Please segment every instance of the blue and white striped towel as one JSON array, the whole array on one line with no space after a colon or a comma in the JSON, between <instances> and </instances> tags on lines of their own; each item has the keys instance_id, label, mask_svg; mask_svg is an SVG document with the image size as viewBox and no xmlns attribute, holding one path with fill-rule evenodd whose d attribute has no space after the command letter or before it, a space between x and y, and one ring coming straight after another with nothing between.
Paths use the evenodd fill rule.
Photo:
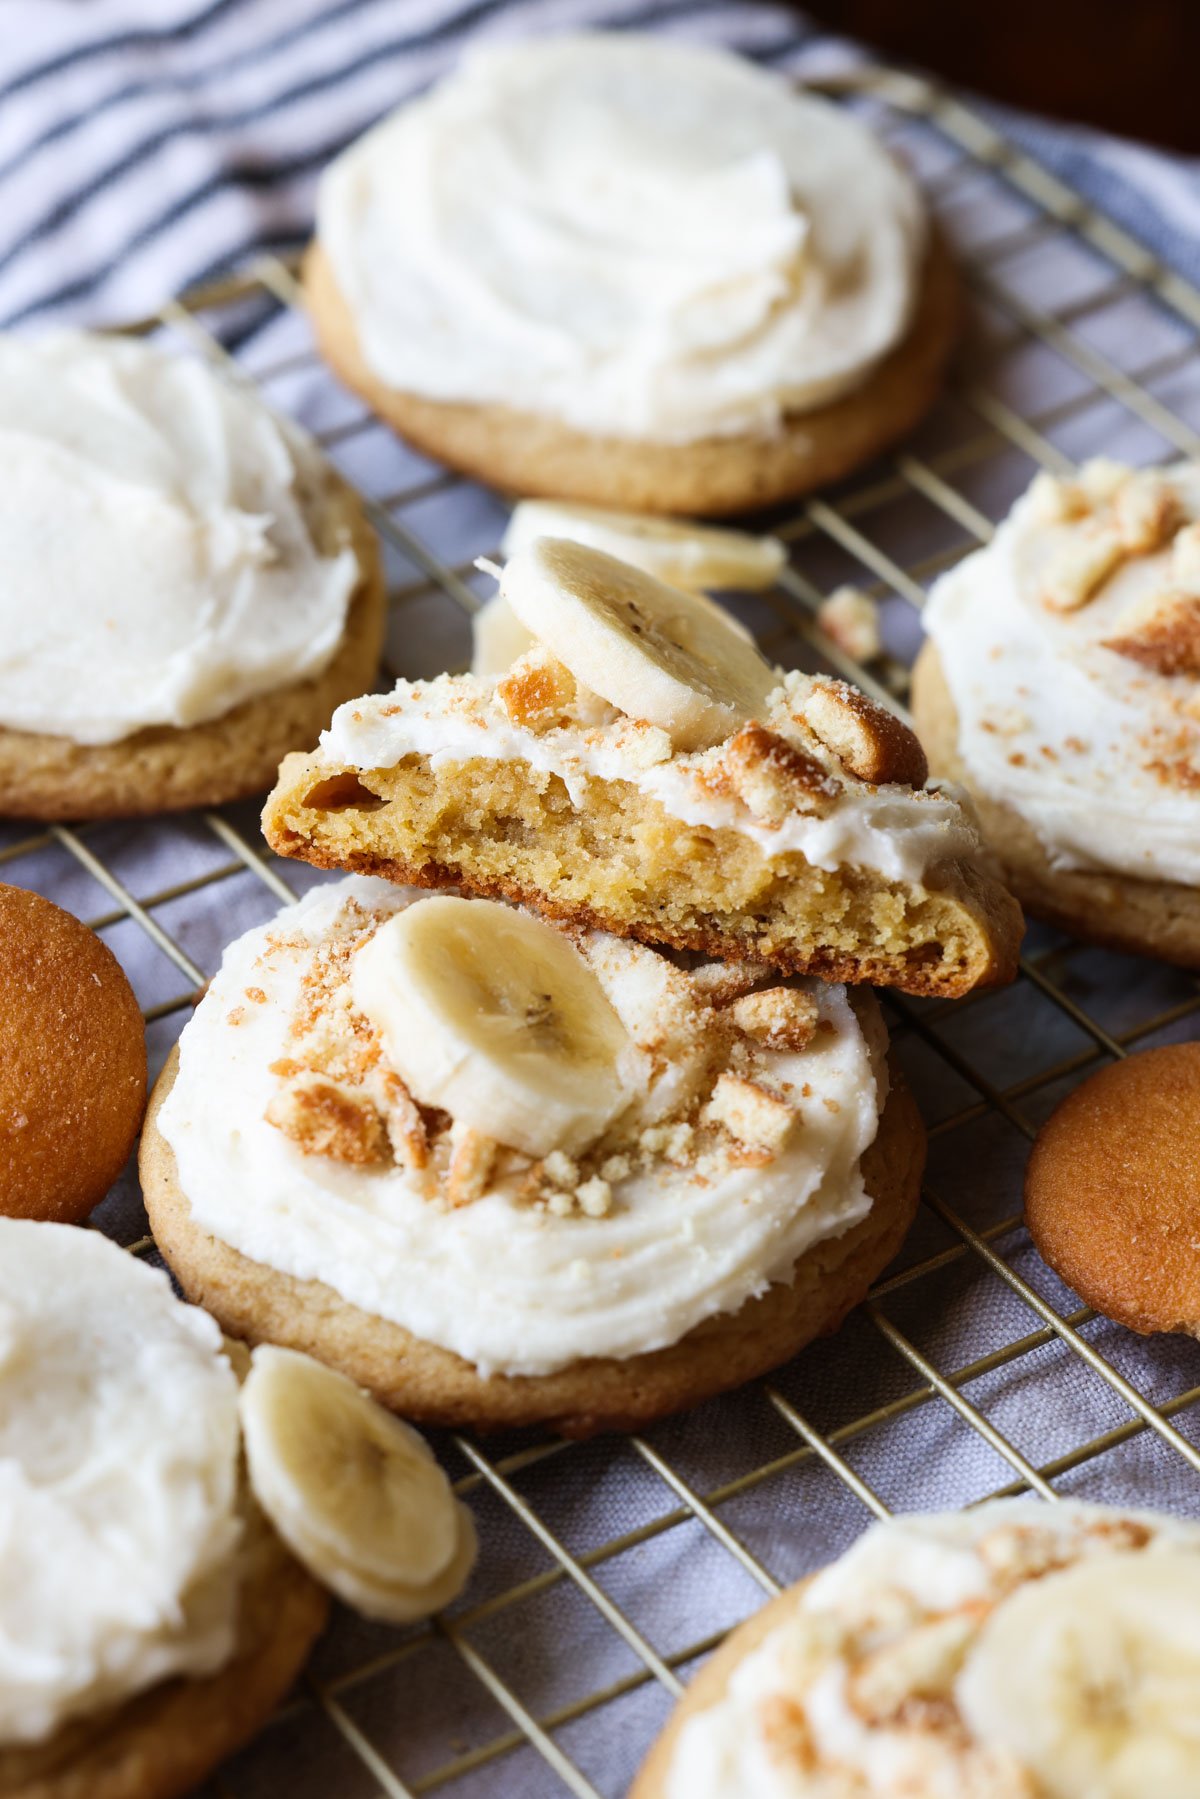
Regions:
<instances>
[{"instance_id":1,"label":"blue and white striped towel","mask_svg":"<svg viewBox=\"0 0 1200 1799\"><path fill-rule=\"evenodd\" d=\"M309 232L317 174L330 157L386 111L445 72L469 43L590 25L641 26L719 41L790 68L813 71L854 55L783 7L748 0L383 0L154 0L0 0L0 322L105 322L143 314L188 283L234 265L258 248L297 244ZM1200 276L1200 165L1098 137L1019 120L1016 129L1033 152L1060 169L1188 273Z\"/></svg>"}]
</instances>

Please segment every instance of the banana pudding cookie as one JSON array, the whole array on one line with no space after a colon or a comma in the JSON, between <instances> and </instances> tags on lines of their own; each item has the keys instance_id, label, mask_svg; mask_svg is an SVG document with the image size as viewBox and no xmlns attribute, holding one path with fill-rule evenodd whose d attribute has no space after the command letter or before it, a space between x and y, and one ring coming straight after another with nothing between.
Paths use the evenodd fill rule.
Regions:
<instances>
[{"instance_id":1,"label":"banana pudding cookie","mask_svg":"<svg viewBox=\"0 0 1200 1799\"><path fill-rule=\"evenodd\" d=\"M551 38L476 53L435 90L410 101L341 155L323 176L303 282L320 346L334 369L419 449L504 489L661 512L723 515L782 501L841 477L911 430L936 397L959 324L959 283L912 180L858 118L723 50L623 32Z\"/></svg>"},{"instance_id":2,"label":"banana pudding cookie","mask_svg":"<svg viewBox=\"0 0 1200 1799\"><path fill-rule=\"evenodd\" d=\"M717 956L752 956L788 970L950 996L1013 976L1021 927L1019 909L982 862L979 833L954 794L925 788L926 762L916 739L898 719L843 682L775 669L717 606L584 545L541 536L505 567L500 594L538 642L502 678L444 677L345 704L313 754L288 757L263 817L268 842L281 854L421 885L455 884L643 940Z\"/></svg>"},{"instance_id":3,"label":"banana pudding cookie","mask_svg":"<svg viewBox=\"0 0 1200 1799\"><path fill-rule=\"evenodd\" d=\"M156 1241L184 1288L234 1335L309 1351L414 1419L487 1428L543 1423L573 1434L636 1425L759 1375L838 1323L898 1248L916 1207L925 1133L905 1088L888 1080L885 1033L872 996L779 977L760 965L698 963L593 931L559 927L499 902L409 891L354 877L319 889L232 945L156 1090L142 1144L142 1184Z\"/></svg>"},{"instance_id":4,"label":"banana pudding cookie","mask_svg":"<svg viewBox=\"0 0 1200 1799\"><path fill-rule=\"evenodd\" d=\"M924 617L930 637L914 672L913 713L935 773L966 782L1015 894L1030 911L1082 937L1200 969L1200 462L1139 471L1103 459L1085 465L1076 480L1040 474L987 547L965 560L935 586Z\"/></svg>"},{"instance_id":5,"label":"banana pudding cookie","mask_svg":"<svg viewBox=\"0 0 1200 1799\"><path fill-rule=\"evenodd\" d=\"M461 1585L474 1553L474 1529L420 1438L342 1378L302 1356L226 1346L213 1320L173 1297L168 1279L94 1232L53 1224L0 1219L0 1646L0 1793L7 1799L169 1799L190 1789L265 1722L296 1676L328 1613L325 1584L373 1617L413 1618L450 1599ZM241 1393L231 1356L246 1377Z\"/></svg>"},{"instance_id":6,"label":"banana pudding cookie","mask_svg":"<svg viewBox=\"0 0 1200 1799\"><path fill-rule=\"evenodd\" d=\"M299 431L271 417L256 399L190 358L173 358L142 342L66 333L35 340L0 335L0 653L0 813L50 819L133 815L225 801L264 790L288 747L311 737L338 703L374 681L382 641L384 596L377 544L356 500Z\"/></svg>"},{"instance_id":7,"label":"banana pudding cookie","mask_svg":"<svg viewBox=\"0 0 1200 1799\"><path fill-rule=\"evenodd\" d=\"M1054 1507L1024 1499L991 1502L964 1514L901 1517L873 1526L839 1561L790 1590L737 1630L697 1676L634 1786L630 1799L1027 1799L1189 1799L1200 1790L1200 1746L1195 1725L1200 1689L1200 1526L1170 1517L1064 1501Z\"/></svg>"}]
</instances>

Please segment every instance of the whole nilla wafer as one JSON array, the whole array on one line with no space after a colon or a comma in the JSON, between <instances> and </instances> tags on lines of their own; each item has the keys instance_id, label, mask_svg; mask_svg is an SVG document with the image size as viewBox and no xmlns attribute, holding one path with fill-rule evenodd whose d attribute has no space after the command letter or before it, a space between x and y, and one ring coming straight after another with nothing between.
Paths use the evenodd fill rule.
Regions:
<instances>
[{"instance_id":1,"label":"whole nilla wafer","mask_svg":"<svg viewBox=\"0 0 1200 1799\"><path fill-rule=\"evenodd\" d=\"M72 915L33 891L0 883L0 1214L71 1223L82 1219L102 1199L126 1161L139 1128L146 1104L146 1055L139 1004L119 963L99 937Z\"/></svg>"},{"instance_id":2,"label":"whole nilla wafer","mask_svg":"<svg viewBox=\"0 0 1200 1799\"><path fill-rule=\"evenodd\" d=\"M1026 1222L1040 1255L1091 1307L1138 1333L1185 1332L1200 1336L1200 1042L1151 1049L1104 1068L1073 1090L1042 1127L1028 1165L1025 1184Z\"/></svg>"}]
</instances>

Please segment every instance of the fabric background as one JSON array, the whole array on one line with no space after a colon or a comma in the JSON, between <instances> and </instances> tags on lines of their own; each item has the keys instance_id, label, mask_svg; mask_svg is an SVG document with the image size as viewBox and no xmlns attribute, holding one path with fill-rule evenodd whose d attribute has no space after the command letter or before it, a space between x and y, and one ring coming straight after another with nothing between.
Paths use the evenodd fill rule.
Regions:
<instances>
[{"instance_id":1,"label":"fabric background","mask_svg":"<svg viewBox=\"0 0 1200 1799\"><path fill-rule=\"evenodd\" d=\"M383 113L442 74L469 44L592 25L637 26L723 42L783 67L811 72L842 64L857 52L803 24L790 10L749 0L401 0L56 0L0 0L0 322L104 322L143 313L186 284L236 263L257 247L295 245L309 233L317 174L330 157ZM1089 134L1010 117L1009 125L1032 152L1059 170L1188 273L1200 273L1200 164Z\"/></svg>"}]
</instances>

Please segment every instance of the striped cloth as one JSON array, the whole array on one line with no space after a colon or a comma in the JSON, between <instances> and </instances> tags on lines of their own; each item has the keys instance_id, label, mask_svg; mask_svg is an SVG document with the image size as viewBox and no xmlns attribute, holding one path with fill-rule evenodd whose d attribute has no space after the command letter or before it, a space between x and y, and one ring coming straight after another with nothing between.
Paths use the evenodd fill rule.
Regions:
<instances>
[{"instance_id":1,"label":"striped cloth","mask_svg":"<svg viewBox=\"0 0 1200 1799\"><path fill-rule=\"evenodd\" d=\"M357 0L74 0L0 0L0 322L106 322L143 314L185 285L243 261L252 250L295 245L309 232L317 174L328 160L379 116L447 71L468 43L589 25L640 26L718 41L793 69L819 70L854 53L805 25L791 9L748 0ZM1025 141L1191 273L1200 274L1200 167L1083 133L1058 132L1030 123L1020 128Z\"/></svg>"}]
</instances>

